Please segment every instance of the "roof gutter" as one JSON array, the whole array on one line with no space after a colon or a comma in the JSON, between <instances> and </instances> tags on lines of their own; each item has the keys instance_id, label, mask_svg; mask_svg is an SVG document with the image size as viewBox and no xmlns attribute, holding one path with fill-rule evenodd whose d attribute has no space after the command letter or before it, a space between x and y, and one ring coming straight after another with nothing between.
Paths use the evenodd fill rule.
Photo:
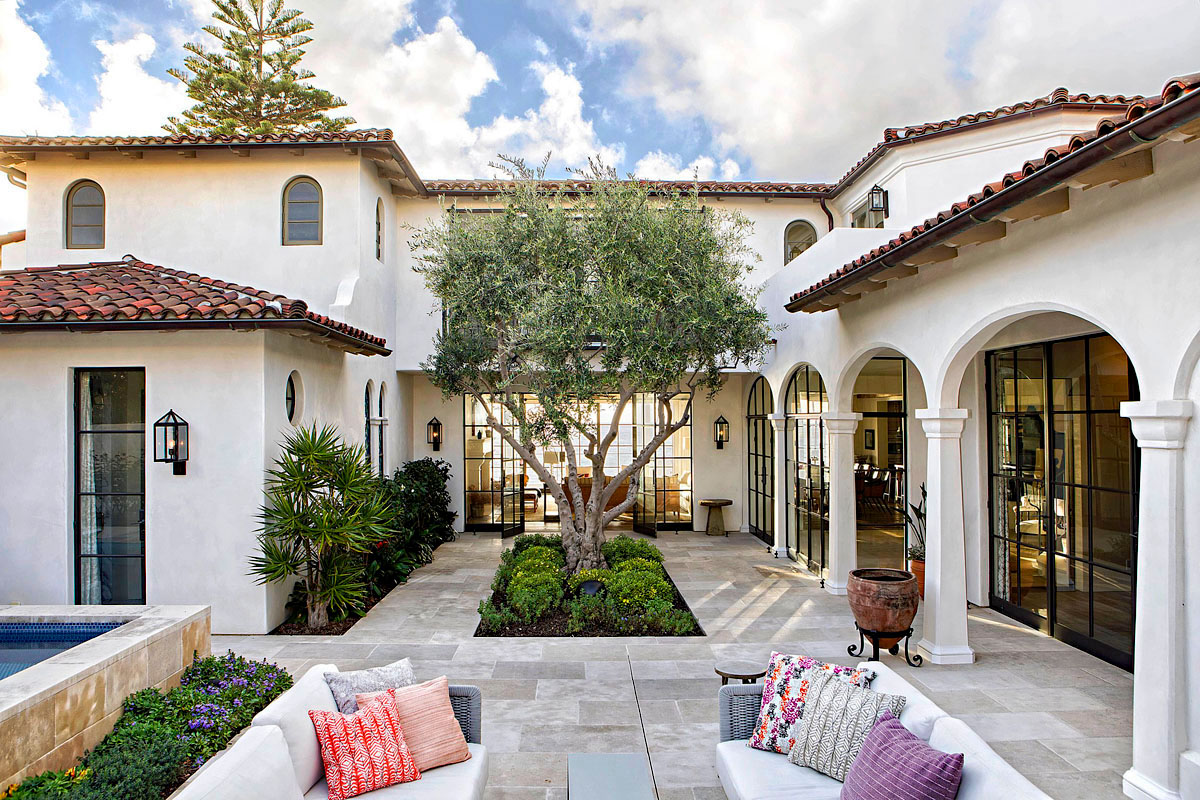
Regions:
<instances>
[{"instance_id":1,"label":"roof gutter","mask_svg":"<svg viewBox=\"0 0 1200 800\"><path fill-rule=\"evenodd\" d=\"M872 261L821 287L815 292L798 297L785 304L786 311L795 312L821 298L839 294L842 288L900 264L920 251L948 240L970 228L988 221L1028 199L1060 185L1075 174L1159 138L1162 134L1200 117L1200 89L1167 103L1137 119L1093 140L1076 151L1067 155L930 228Z\"/></svg>"},{"instance_id":2,"label":"roof gutter","mask_svg":"<svg viewBox=\"0 0 1200 800\"><path fill-rule=\"evenodd\" d=\"M38 321L16 322L0 322L0 334L42 331L93 332L140 330L273 330L298 331L316 335L338 345L341 349L364 355L390 355L392 351L386 347L361 340L310 319L279 318L279 319L167 320Z\"/></svg>"},{"instance_id":3,"label":"roof gutter","mask_svg":"<svg viewBox=\"0 0 1200 800\"><path fill-rule=\"evenodd\" d=\"M9 183L22 189L27 189L27 175L25 172L10 166L0 166L0 171L4 172L7 176Z\"/></svg>"}]
</instances>

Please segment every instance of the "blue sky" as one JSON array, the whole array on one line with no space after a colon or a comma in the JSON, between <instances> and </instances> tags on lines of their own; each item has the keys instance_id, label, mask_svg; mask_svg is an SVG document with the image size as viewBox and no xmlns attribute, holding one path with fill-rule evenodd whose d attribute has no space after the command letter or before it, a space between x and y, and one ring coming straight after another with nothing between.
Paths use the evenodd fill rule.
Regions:
<instances>
[{"instance_id":1,"label":"blue sky","mask_svg":"<svg viewBox=\"0 0 1200 800\"><path fill-rule=\"evenodd\" d=\"M814 181L835 179L880 139L883 128L946 118L1040 96L1061 85L1078 92L1155 93L1170 75L1200 70L1200 3L1190 0L930 0L885 4L872 0L290 0L317 25L305 64L317 73L316 83L344 97L360 126L389 127L425 178L487 176L498 152L536 159L553 150L552 170L559 174L598 152L622 171L644 176ZM182 63L184 42L209 39L200 29L211 11L209 0L0 0L0 134L150 134L189 103L165 69ZM20 225L21 199L5 186L0 193L0 230Z\"/></svg>"}]
</instances>

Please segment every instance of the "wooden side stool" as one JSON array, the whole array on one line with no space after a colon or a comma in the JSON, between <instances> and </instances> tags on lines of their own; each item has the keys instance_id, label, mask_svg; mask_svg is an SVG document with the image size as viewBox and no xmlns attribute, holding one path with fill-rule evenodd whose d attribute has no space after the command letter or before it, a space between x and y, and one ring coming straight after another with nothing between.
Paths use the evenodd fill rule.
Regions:
<instances>
[{"instance_id":1,"label":"wooden side stool","mask_svg":"<svg viewBox=\"0 0 1200 800\"><path fill-rule=\"evenodd\" d=\"M728 684L730 679L739 680L744 684L756 683L758 679L766 675L766 668L755 662L741 661L725 661L715 663L715 673L722 678L721 682L723 686Z\"/></svg>"},{"instance_id":2,"label":"wooden side stool","mask_svg":"<svg viewBox=\"0 0 1200 800\"><path fill-rule=\"evenodd\" d=\"M699 504L708 509L706 532L710 536L727 536L727 531L725 527L723 512L724 507L732 505L733 500L714 498L712 499L702 499Z\"/></svg>"}]
</instances>

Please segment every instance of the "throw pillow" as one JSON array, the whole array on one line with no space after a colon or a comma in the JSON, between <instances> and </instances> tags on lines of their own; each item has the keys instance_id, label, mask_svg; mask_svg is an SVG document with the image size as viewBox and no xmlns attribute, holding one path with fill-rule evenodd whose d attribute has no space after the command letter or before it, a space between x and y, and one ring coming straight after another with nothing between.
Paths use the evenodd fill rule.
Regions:
<instances>
[{"instance_id":1,"label":"throw pillow","mask_svg":"<svg viewBox=\"0 0 1200 800\"><path fill-rule=\"evenodd\" d=\"M907 700L903 695L885 695L837 680L831 674L809 669L805 673L809 681L805 712L792 729L791 736L795 740L788 757L792 763L812 768L839 781L843 781L851 765L860 752L863 742L883 712L888 711L898 718Z\"/></svg>"},{"instance_id":2,"label":"throw pillow","mask_svg":"<svg viewBox=\"0 0 1200 800\"><path fill-rule=\"evenodd\" d=\"M342 800L394 784L419 780L420 773L401 730L394 690L390 690L355 713L347 715L329 711L310 710L308 714L314 726L323 758L329 800Z\"/></svg>"},{"instance_id":3,"label":"throw pillow","mask_svg":"<svg viewBox=\"0 0 1200 800\"><path fill-rule=\"evenodd\" d=\"M772 652L764 680L761 706L757 722L748 744L751 748L787 754L794 743L789 732L803 713L809 684L800 678L806 670L815 669L854 686L868 687L876 674L873 670L852 668L818 661L810 657Z\"/></svg>"},{"instance_id":4,"label":"throw pillow","mask_svg":"<svg viewBox=\"0 0 1200 800\"><path fill-rule=\"evenodd\" d=\"M468 760L471 755L461 728L454 714L449 696L448 679L443 677L397 690L395 696L399 712L399 722L418 768L423 772L436 767ZM358 695L358 703L369 702L370 695Z\"/></svg>"},{"instance_id":5,"label":"throw pillow","mask_svg":"<svg viewBox=\"0 0 1200 800\"><path fill-rule=\"evenodd\" d=\"M933 748L908 730L886 710L864 741L860 752L847 773L841 796L841 800L952 800L956 797L962 778L964 755L960 753L944 753Z\"/></svg>"},{"instance_id":6,"label":"throw pillow","mask_svg":"<svg viewBox=\"0 0 1200 800\"><path fill-rule=\"evenodd\" d=\"M357 711L358 705L355 700L355 694L379 692L391 688L400 688L413 685L416 681L410 660L406 658L385 666L355 671L325 673L324 677L333 695L340 712L346 714Z\"/></svg>"}]
</instances>

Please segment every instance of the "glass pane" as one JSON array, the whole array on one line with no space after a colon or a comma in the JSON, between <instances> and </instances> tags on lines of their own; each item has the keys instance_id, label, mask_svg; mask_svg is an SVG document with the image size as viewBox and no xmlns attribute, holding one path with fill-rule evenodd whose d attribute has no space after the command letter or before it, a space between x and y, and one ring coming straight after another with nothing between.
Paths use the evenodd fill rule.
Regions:
<instances>
[{"instance_id":1,"label":"glass pane","mask_svg":"<svg viewBox=\"0 0 1200 800\"><path fill-rule=\"evenodd\" d=\"M107 433L103 434L81 434L79 438L79 492L143 492L144 458L143 433Z\"/></svg>"},{"instance_id":2,"label":"glass pane","mask_svg":"<svg viewBox=\"0 0 1200 800\"><path fill-rule=\"evenodd\" d=\"M1100 567L1093 567L1094 623L1094 638L1126 653L1132 652L1133 627L1133 606L1132 583L1129 575Z\"/></svg>"},{"instance_id":3,"label":"glass pane","mask_svg":"<svg viewBox=\"0 0 1200 800\"><path fill-rule=\"evenodd\" d=\"M1017 433L1017 463L1020 473L1042 478L1045 461L1044 462L1045 427L1043 417L1039 414L1028 414L1020 414L1016 419Z\"/></svg>"},{"instance_id":4,"label":"glass pane","mask_svg":"<svg viewBox=\"0 0 1200 800\"><path fill-rule=\"evenodd\" d=\"M290 242L316 242L318 239L318 225L315 223L288 223L288 238Z\"/></svg>"},{"instance_id":5,"label":"glass pane","mask_svg":"<svg viewBox=\"0 0 1200 800\"><path fill-rule=\"evenodd\" d=\"M1016 510L1018 515L1018 538L1022 544L1041 549L1045 547L1044 530L1045 517L1047 512L1043 486L1040 481L1017 481L1017 487L1020 493Z\"/></svg>"},{"instance_id":6,"label":"glass pane","mask_svg":"<svg viewBox=\"0 0 1200 800\"><path fill-rule=\"evenodd\" d=\"M70 244L73 246L101 246L103 242L103 228L99 226L72 226L71 231L71 239Z\"/></svg>"},{"instance_id":7,"label":"glass pane","mask_svg":"<svg viewBox=\"0 0 1200 800\"><path fill-rule=\"evenodd\" d=\"M319 198L319 193L315 185L308 181L298 181L290 187L288 194L288 202L316 202Z\"/></svg>"},{"instance_id":8,"label":"glass pane","mask_svg":"<svg viewBox=\"0 0 1200 800\"><path fill-rule=\"evenodd\" d=\"M144 374L141 370L119 371L81 371L79 382L80 429L96 431L137 428L144 427Z\"/></svg>"},{"instance_id":9,"label":"glass pane","mask_svg":"<svg viewBox=\"0 0 1200 800\"><path fill-rule=\"evenodd\" d=\"M1014 354L1010 351L1003 351L995 354L993 358L993 374L994 410L1004 412L1011 412L1016 410L1016 389L1014 375Z\"/></svg>"},{"instance_id":10,"label":"glass pane","mask_svg":"<svg viewBox=\"0 0 1200 800\"><path fill-rule=\"evenodd\" d=\"M1087 439L1086 414L1060 414L1054 416L1054 440L1053 463L1055 480L1059 482L1086 485L1088 480Z\"/></svg>"},{"instance_id":11,"label":"glass pane","mask_svg":"<svg viewBox=\"0 0 1200 800\"><path fill-rule=\"evenodd\" d=\"M1017 471L1016 454L1017 450L1017 422L1015 418L1010 416L992 416L993 438L992 456L993 462L992 469L994 473L1005 475L1015 475Z\"/></svg>"},{"instance_id":12,"label":"glass pane","mask_svg":"<svg viewBox=\"0 0 1200 800\"><path fill-rule=\"evenodd\" d=\"M1129 420L1114 413L1092 414L1092 444L1093 448L1092 485L1099 487L1130 491L1131 455L1131 437Z\"/></svg>"},{"instance_id":13,"label":"glass pane","mask_svg":"<svg viewBox=\"0 0 1200 800\"><path fill-rule=\"evenodd\" d=\"M80 558L80 601L85 604L144 604L145 600L142 589L144 561L140 558L102 557L85 557Z\"/></svg>"},{"instance_id":14,"label":"glass pane","mask_svg":"<svg viewBox=\"0 0 1200 800\"><path fill-rule=\"evenodd\" d=\"M1098 336L1089 341L1090 350L1089 357L1092 410L1119 410L1119 402L1130 399L1129 372L1128 358L1122 348L1110 336Z\"/></svg>"},{"instance_id":15,"label":"glass pane","mask_svg":"<svg viewBox=\"0 0 1200 800\"><path fill-rule=\"evenodd\" d=\"M498 514L498 507L491 492L467 492L467 499L468 523L475 524L490 524Z\"/></svg>"},{"instance_id":16,"label":"glass pane","mask_svg":"<svg viewBox=\"0 0 1200 800\"><path fill-rule=\"evenodd\" d=\"M1086 409L1085 340L1070 340L1052 344L1052 359L1053 371L1052 392L1054 409L1058 411L1081 411Z\"/></svg>"},{"instance_id":17,"label":"glass pane","mask_svg":"<svg viewBox=\"0 0 1200 800\"><path fill-rule=\"evenodd\" d=\"M1133 550L1131 533L1132 499L1130 494L1097 490L1092 492L1093 518L1092 543L1093 550L1092 557L1094 561L1121 569L1133 570Z\"/></svg>"},{"instance_id":18,"label":"glass pane","mask_svg":"<svg viewBox=\"0 0 1200 800\"><path fill-rule=\"evenodd\" d=\"M994 534L1013 540L1018 539L1018 511L1020 494L1018 481L1014 478L1004 477L993 478L994 492Z\"/></svg>"},{"instance_id":19,"label":"glass pane","mask_svg":"<svg viewBox=\"0 0 1200 800\"><path fill-rule=\"evenodd\" d=\"M143 551L141 528L143 498L139 496L81 496L79 512L80 540L80 553L86 555L141 555Z\"/></svg>"},{"instance_id":20,"label":"glass pane","mask_svg":"<svg viewBox=\"0 0 1200 800\"><path fill-rule=\"evenodd\" d=\"M71 196L72 207L86 206L99 206L104 202L101 191L96 186L88 185L78 186Z\"/></svg>"},{"instance_id":21,"label":"glass pane","mask_svg":"<svg viewBox=\"0 0 1200 800\"><path fill-rule=\"evenodd\" d=\"M1046 582L1046 553L1030 547L1019 547L1020 590L1018 604L1023 608L1044 617L1048 614L1048 596Z\"/></svg>"},{"instance_id":22,"label":"glass pane","mask_svg":"<svg viewBox=\"0 0 1200 800\"><path fill-rule=\"evenodd\" d=\"M1085 636L1090 636L1090 601L1091 595L1090 580L1091 576L1089 564L1067 558L1059 558L1055 560L1056 576L1056 617L1055 622Z\"/></svg>"},{"instance_id":23,"label":"glass pane","mask_svg":"<svg viewBox=\"0 0 1200 800\"><path fill-rule=\"evenodd\" d=\"M288 205L288 219L292 222L314 222L319 220L319 204L315 203L302 203L290 202Z\"/></svg>"},{"instance_id":24,"label":"glass pane","mask_svg":"<svg viewBox=\"0 0 1200 800\"><path fill-rule=\"evenodd\" d=\"M1017 350L1016 355L1017 396L1017 410L1024 412L1039 411L1043 409L1044 353L1042 347L1030 347Z\"/></svg>"},{"instance_id":25,"label":"glass pane","mask_svg":"<svg viewBox=\"0 0 1200 800\"><path fill-rule=\"evenodd\" d=\"M101 225L103 222L103 217L104 211L102 206L84 206L72 208L71 220L73 225Z\"/></svg>"},{"instance_id":26,"label":"glass pane","mask_svg":"<svg viewBox=\"0 0 1200 800\"><path fill-rule=\"evenodd\" d=\"M998 598L1016 603L1019 592L1019 569L1018 546L1014 543L1003 539L993 538L993 592Z\"/></svg>"},{"instance_id":27,"label":"glass pane","mask_svg":"<svg viewBox=\"0 0 1200 800\"><path fill-rule=\"evenodd\" d=\"M1081 488L1058 487L1054 505L1054 547L1058 553L1078 558L1088 558L1088 536L1090 520L1087 489Z\"/></svg>"}]
</instances>

